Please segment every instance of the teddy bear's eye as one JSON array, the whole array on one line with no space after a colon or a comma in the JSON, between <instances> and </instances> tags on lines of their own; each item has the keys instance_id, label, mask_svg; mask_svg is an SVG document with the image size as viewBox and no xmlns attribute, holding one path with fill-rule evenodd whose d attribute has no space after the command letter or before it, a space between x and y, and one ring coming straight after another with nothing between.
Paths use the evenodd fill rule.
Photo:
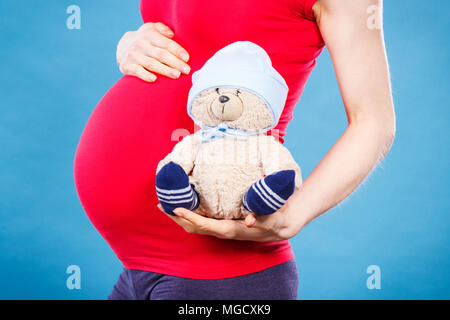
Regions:
<instances>
[{"instance_id":1,"label":"teddy bear's eye","mask_svg":"<svg viewBox=\"0 0 450 320\"><path fill-rule=\"evenodd\" d=\"M216 94L221 94L219 92L219 88L217 88L214 90L218 93Z\"/></svg>"},{"instance_id":2,"label":"teddy bear's eye","mask_svg":"<svg viewBox=\"0 0 450 320\"><path fill-rule=\"evenodd\" d=\"M239 89L237 89L236 94L239 95L241 93Z\"/></svg>"}]
</instances>

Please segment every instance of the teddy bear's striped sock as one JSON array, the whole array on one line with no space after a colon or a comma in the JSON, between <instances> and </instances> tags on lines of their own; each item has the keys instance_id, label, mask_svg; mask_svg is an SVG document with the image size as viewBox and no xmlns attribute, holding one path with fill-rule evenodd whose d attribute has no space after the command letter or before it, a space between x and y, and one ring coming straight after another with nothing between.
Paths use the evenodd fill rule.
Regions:
<instances>
[{"instance_id":1,"label":"teddy bear's striped sock","mask_svg":"<svg viewBox=\"0 0 450 320\"><path fill-rule=\"evenodd\" d=\"M281 208L289 197L292 195L295 189L295 170L283 170L267 176L259 180L252 185L244 196L242 202L243 205L246 210L260 215L271 214L275 212Z\"/></svg>"},{"instance_id":2,"label":"teddy bear's striped sock","mask_svg":"<svg viewBox=\"0 0 450 320\"><path fill-rule=\"evenodd\" d=\"M156 177L156 192L161 205L166 213L174 215L173 210L176 208L182 207L190 210L194 210L198 208L199 204L198 196L193 187L189 182L189 178L181 166L173 162L170 162L161 168Z\"/></svg>"}]
</instances>

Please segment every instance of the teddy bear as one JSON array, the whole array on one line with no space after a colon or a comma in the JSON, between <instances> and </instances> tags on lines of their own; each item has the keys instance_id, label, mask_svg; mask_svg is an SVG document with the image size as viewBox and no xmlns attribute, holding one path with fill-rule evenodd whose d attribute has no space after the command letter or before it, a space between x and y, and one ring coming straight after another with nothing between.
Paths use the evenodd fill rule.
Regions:
<instances>
[{"instance_id":1,"label":"teddy bear","mask_svg":"<svg viewBox=\"0 0 450 320\"><path fill-rule=\"evenodd\" d=\"M173 214L175 208L182 207L207 217L219 219L243 219L250 213L261 215L271 214L279 210L302 183L301 170L288 150L274 136L265 134L277 125L287 97L288 87L280 74L273 68L270 58L264 49L250 41L237 41L219 50L192 76L192 86L189 92L187 106L187 113L201 129L193 134L186 136L174 146L173 151L158 163L156 174L156 193L162 207L167 214Z\"/></svg>"}]
</instances>

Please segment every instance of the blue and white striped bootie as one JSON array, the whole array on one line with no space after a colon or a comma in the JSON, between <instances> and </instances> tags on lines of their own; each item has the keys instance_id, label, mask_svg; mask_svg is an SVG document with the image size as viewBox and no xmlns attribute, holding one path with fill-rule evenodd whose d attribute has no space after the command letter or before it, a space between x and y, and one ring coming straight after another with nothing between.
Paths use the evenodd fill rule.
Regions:
<instances>
[{"instance_id":1,"label":"blue and white striped bootie","mask_svg":"<svg viewBox=\"0 0 450 320\"><path fill-rule=\"evenodd\" d=\"M198 208L199 204L198 196L193 187L189 182L189 178L181 166L173 162L170 162L161 168L156 177L156 188L157 196L165 212L174 216L173 209L181 207L191 210L194 210Z\"/></svg>"},{"instance_id":2,"label":"blue and white striped bootie","mask_svg":"<svg viewBox=\"0 0 450 320\"><path fill-rule=\"evenodd\" d=\"M283 170L267 176L259 180L251 186L243 198L242 203L246 210L261 215L272 214L281 208L287 200L293 193L295 189L295 170Z\"/></svg>"}]
</instances>

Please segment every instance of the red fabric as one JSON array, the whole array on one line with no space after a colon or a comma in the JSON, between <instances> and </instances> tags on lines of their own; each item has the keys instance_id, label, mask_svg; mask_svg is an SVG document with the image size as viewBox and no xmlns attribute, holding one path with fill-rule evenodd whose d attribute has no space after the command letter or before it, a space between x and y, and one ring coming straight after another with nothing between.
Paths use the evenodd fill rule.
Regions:
<instances>
[{"instance_id":1,"label":"red fabric","mask_svg":"<svg viewBox=\"0 0 450 320\"><path fill-rule=\"evenodd\" d=\"M180 136L188 132L193 133L193 123L186 113L187 94L191 84L191 74L200 68L216 51L233 42L241 40L252 41L264 48L270 56L275 67L285 79L290 89L286 105L277 129L284 135L288 123L292 118L293 108L299 99L306 81L315 64L315 60L323 48L323 42L311 11L314 0L229 0L225 2L217 0L142 0L141 9L144 22L164 22L176 32L174 39L190 52L192 73L175 80L160 75L155 83L147 83L130 76L124 76L105 95L93 112L84 130L75 157L75 181L78 193L85 211L94 225L109 244L125 267L190 278L213 279L232 277L256 272L292 259L293 253L288 241L264 243L245 241L223 240L212 237L187 233L156 207L158 201L155 192L155 170L158 162L171 151Z\"/></svg>"}]
</instances>

